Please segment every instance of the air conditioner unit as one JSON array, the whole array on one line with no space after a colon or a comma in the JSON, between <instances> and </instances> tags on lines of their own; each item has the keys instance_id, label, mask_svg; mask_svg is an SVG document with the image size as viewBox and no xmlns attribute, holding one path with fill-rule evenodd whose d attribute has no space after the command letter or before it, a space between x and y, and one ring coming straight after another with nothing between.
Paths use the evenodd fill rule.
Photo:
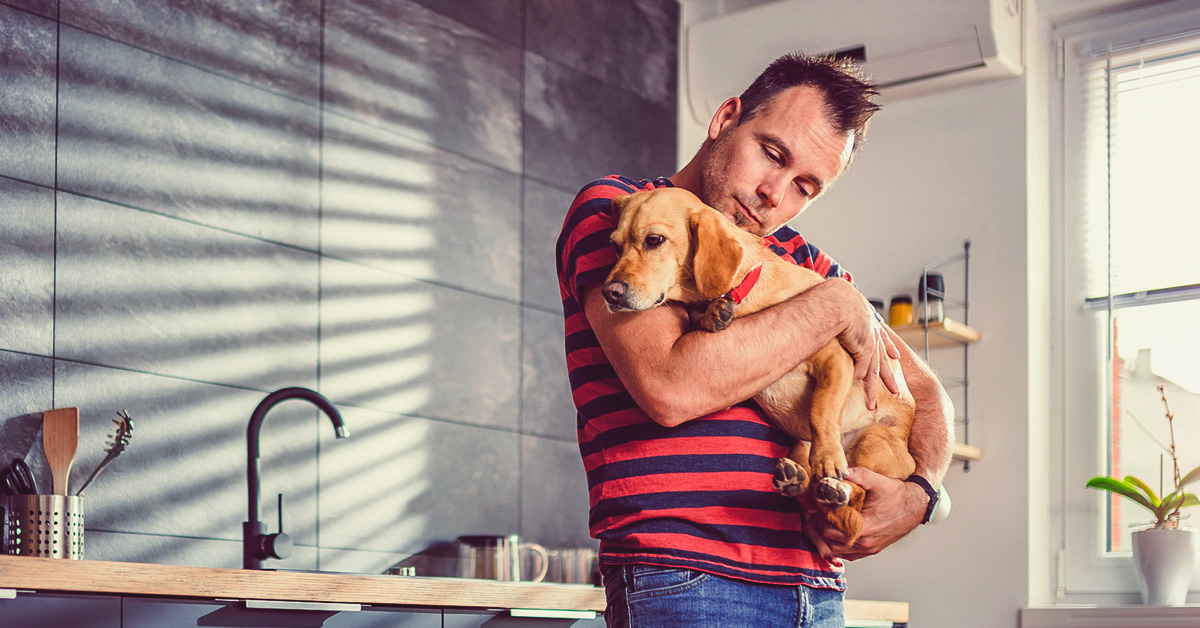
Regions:
<instances>
[{"instance_id":1,"label":"air conditioner unit","mask_svg":"<svg viewBox=\"0 0 1200 628\"><path fill-rule=\"evenodd\" d=\"M787 52L829 53L859 50L865 70L879 87L884 102L965 84L1022 74L1021 0L784 0L689 25L686 31L686 92L694 118L706 126L717 107L729 97L737 96L774 59Z\"/></svg>"}]
</instances>

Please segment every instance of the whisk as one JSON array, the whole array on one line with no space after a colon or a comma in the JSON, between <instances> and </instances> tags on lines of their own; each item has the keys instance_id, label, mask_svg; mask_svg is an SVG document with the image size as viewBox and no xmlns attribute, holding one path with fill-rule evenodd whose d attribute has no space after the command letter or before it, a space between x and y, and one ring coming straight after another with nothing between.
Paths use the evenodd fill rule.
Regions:
<instances>
[{"instance_id":1,"label":"whisk","mask_svg":"<svg viewBox=\"0 0 1200 628\"><path fill-rule=\"evenodd\" d=\"M111 442L108 447L106 456L88 478L77 492L79 496L100 473L109 464L124 451L129 442L133 429L133 420L125 409L117 413L121 420L111 419L115 425L113 434L110 434Z\"/></svg>"}]
</instances>

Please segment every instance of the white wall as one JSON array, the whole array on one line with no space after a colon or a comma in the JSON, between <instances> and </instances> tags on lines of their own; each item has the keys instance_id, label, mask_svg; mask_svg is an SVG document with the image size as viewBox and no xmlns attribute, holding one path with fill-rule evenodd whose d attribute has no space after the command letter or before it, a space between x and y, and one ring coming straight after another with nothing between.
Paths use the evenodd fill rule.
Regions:
<instances>
[{"instance_id":1,"label":"white wall","mask_svg":"<svg viewBox=\"0 0 1200 628\"><path fill-rule=\"evenodd\" d=\"M945 480L955 506L950 518L935 526L920 529L884 553L848 567L851 597L909 600L913 624L925 626L1013 626L1016 612L1026 602L1026 416L1026 286L1025 91L1019 78L892 103L876 116L866 145L853 166L829 192L793 225L853 271L864 293L886 297L899 292L912 293L924 264L959 253L963 239L972 240L970 323L984 334L982 343L970 349L970 439L986 456L967 473L956 463ZM956 376L960 352L951 348L930 360L941 370ZM962 288L958 276L947 270L948 291Z\"/></svg>"},{"instance_id":2,"label":"white wall","mask_svg":"<svg viewBox=\"0 0 1200 628\"><path fill-rule=\"evenodd\" d=\"M1045 367L1029 369L1030 360L1043 365L1045 274L1048 253L1045 217L1048 198L1045 150L1046 137L1045 70L1048 46L1043 29L1035 29L1027 54L1038 69L1023 76L889 103L875 116L862 152L842 179L791 225L851 270L864 294L888 300L894 293L914 293L923 265L960 253L964 238L972 241L970 324L983 332L983 341L970 349L970 443L983 449L984 457L967 472L956 462L945 480L955 506L949 520L918 530L882 554L848 566L851 598L909 601L912 624L929 627L1011 627L1031 597L1031 587L1046 592L1046 579L1029 573L1046 571L1043 507L1030 508L1030 434L1034 434L1044 450ZM704 138L704 128L690 123L685 107L680 109L679 159L687 161ZM961 351L943 349L930 363L947 374L961 375ZM946 269L948 291L962 290L960 270ZM1036 495L1045 483L1032 477ZM1027 89L1027 81L1038 81L1036 89ZM961 393L951 393L961 406Z\"/></svg>"}]
</instances>

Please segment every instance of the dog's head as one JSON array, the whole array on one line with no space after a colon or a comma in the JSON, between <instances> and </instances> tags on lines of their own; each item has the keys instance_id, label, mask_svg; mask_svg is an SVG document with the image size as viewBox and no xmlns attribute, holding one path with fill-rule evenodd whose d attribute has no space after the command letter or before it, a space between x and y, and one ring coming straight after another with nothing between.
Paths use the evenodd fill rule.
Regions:
<instances>
[{"instance_id":1,"label":"dog's head","mask_svg":"<svg viewBox=\"0 0 1200 628\"><path fill-rule=\"evenodd\" d=\"M601 290L611 310L644 310L671 300L688 302L714 299L729 291L744 255L744 249L738 239L740 231L716 210L704 204L693 194L680 188L660 188L614 199L614 210L620 218L611 238L618 250L619 258Z\"/></svg>"}]
</instances>

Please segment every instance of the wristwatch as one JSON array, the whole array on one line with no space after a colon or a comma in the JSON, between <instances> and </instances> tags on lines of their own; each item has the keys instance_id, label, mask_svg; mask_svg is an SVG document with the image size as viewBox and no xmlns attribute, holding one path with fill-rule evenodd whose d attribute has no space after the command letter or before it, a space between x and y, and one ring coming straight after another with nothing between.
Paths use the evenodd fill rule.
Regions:
<instances>
[{"instance_id":1,"label":"wristwatch","mask_svg":"<svg viewBox=\"0 0 1200 628\"><path fill-rule=\"evenodd\" d=\"M927 479L914 473L903 481L918 485L927 495L929 499L925 515L921 523L922 525L930 523L937 508L940 495L939 491L933 487Z\"/></svg>"}]
</instances>

